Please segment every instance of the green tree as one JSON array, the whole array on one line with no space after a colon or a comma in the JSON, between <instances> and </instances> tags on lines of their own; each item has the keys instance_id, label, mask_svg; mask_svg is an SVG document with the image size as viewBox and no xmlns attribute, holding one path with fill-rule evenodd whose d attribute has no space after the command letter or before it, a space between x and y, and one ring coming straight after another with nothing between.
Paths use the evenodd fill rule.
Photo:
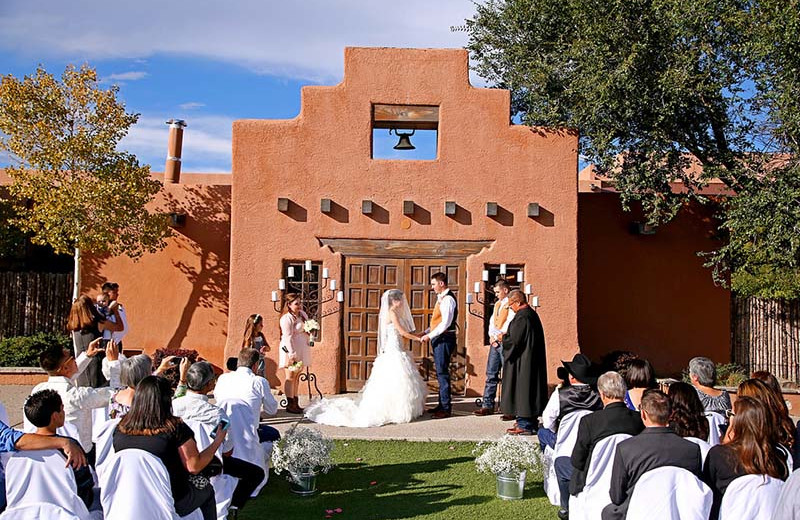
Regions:
<instances>
[{"instance_id":1,"label":"green tree","mask_svg":"<svg viewBox=\"0 0 800 520\"><path fill-rule=\"evenodd\" d=\"M57 253L73 253L75 257L75 298L80 286L80 251L103 255L127 255L133 258L162 248L169 233L166 217L148 208L162 184L149 176L149 165L141 166L134 155L117 149L119 142L138 119L138 114L126 113L124 104L117 98L118 87L100 88L95 70L85 65L79 68L68 66L59 81L41 67L32 75L21 80L5 74L0 82L0 150L7 152L15 164L5 170L12 179L9 191L16 208L10 223L29 235L33 243L50 245Z\"/></svg>"},{"instance_id":2,"label":"green tree","mask_svg":"<svg viewBox=\"0 0 800 520\"><path fill-rule=\"evenodd\" d=\"M512 117L530 125L565 126L579 129L581 154L604 175L614 180L625 208L639 201L654 226L669 221L688 200L708 203L699 190L715 177L737 195L720 201L721 234L726 245L705 254L717 282L732 281L733 289L758 296L800 297L800 184L800 0L487 0L467 23L475 69L491 83L512 91Z\"/></svg>"}]
</instances>

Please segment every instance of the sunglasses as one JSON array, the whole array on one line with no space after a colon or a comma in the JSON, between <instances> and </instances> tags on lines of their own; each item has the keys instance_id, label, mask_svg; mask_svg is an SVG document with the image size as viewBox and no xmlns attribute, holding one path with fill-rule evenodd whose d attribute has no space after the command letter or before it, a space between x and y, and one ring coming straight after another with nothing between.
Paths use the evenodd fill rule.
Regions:
<instances>
[{"instance_id":1,"label":"sunglasses","mask_svg":"<svg viewBox=\"0 0 800 520\"><path fill-rule=\"evenodd\" d=\"M731 417L735 416L735 413L733 409L727 409L726 411L725 409L725 414L726 418L730 419Z\"/></svg>"}]
</instances>

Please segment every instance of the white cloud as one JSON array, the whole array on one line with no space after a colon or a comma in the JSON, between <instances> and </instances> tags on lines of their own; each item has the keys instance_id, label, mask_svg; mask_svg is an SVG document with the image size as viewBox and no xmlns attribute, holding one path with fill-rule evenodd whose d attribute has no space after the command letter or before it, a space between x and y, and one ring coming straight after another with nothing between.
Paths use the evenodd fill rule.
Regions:
<instances>
[{"instance_id":1,"label":"white cloud","mask_svg":"<svg viewBox=\"0 0 800 520\"><path fill-rule=\"evenodd\" d=\"M472 0L408 0L401 2L350 0L308 0L297 2L242 0L234 3L206 0L111 2L96 0L4 0L0 15L0 49L34 57L84 57L92 60L116 58L144 58L161 53L214 59L237 64L260 73L323 82L335 81L342 77L343 48L348 46L430 47L447 48L463 47L467 41L468 33L451 31L449 27L461 25L475 12Z\"/></svg>"},{"instance_id":2,"label":"white cloud","mask_svg":"<svg viewBox=\"0 0 800 520\"><path fill-rule=\"evenodd\" d=\"M231 172L231 139L233 118L222 116L204 116L187 119L188 126L184 132L182 154L182 170L192 172ZM137 124L132 127L129 133L120 143L120 148L135 154L142 163L150 164L152 171L163 171L167 150L168 127L165 123L165 118L151 115L143 115Z\"/></svg>"},{"instance_id":3,"label":"white cloud","mask_svg":"<svg viewBox=\"0 0 800 520\"><path fill-rule=\"evenodd\" d=\"M133 81L140 80L148 76L148 73L143 71L131 71L129 72L112 74L103 79L105 82L124 81Z\"/></svg>"},{"instance_id":4,"label":"white cloud","mask_svg":"<svg viewBox=\"0 0 800 520\"><path fill-rule=\"evenodd\" d=\"M197 102L186 102L188 103L183 103L177 106L182 109L185 110L191 110L204 107L206 106L205 103Z\"/></svg>"}]
</instances>

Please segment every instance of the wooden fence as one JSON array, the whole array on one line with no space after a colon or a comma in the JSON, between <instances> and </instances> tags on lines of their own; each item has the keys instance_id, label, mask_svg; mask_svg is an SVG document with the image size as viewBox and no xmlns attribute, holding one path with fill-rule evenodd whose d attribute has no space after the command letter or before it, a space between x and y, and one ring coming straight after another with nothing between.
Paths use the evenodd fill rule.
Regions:
<instances>
[{"instance_id":1,"label":"wooden fence","mask_svg":"<svg viewBox=\"0 0 800 520\"><path fill-rule=\"evenodd\" d=\"M741 365L750 372L757 370L768 370L781 379L800 382L800 300L768 300L756 298L742 298L732 297L732 354L733 362Z\"/></svg>"},{"instance_id":2,"label":"wooden fence","mask_svg":"<svg viewBox=\"0 0 800 520\"><path fill-rule=\"evenodd\" d=\"M28 335L38 332L65 332L66 322L71 304L73 273L64 274L26 272L0 272L0 338L14 336Z\"/></svg>"}]
</instances>

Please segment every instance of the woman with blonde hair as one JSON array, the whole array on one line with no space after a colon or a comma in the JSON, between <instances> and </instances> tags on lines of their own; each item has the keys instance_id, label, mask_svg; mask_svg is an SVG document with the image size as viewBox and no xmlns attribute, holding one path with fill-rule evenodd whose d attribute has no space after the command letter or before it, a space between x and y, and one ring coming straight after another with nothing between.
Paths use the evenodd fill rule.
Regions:
<instances>
[{"instance_id":1,"label":"woman with blonde hair","mask_svg":"<svg viewBox=\"0 0 800 520\"><path fill-rule=\"evenodd\" d=\"M304 330L304 324L309 318L303 310L301 294L295 293L285 293L280 322L281 338L280 342L279 367L284 369L285 375L285 393L287 400L286 412L303 415L304 411L299 405L298 390L301 368L311 366L311 354L309 342L309 335Z\"/></svg>"}]
</instances>

